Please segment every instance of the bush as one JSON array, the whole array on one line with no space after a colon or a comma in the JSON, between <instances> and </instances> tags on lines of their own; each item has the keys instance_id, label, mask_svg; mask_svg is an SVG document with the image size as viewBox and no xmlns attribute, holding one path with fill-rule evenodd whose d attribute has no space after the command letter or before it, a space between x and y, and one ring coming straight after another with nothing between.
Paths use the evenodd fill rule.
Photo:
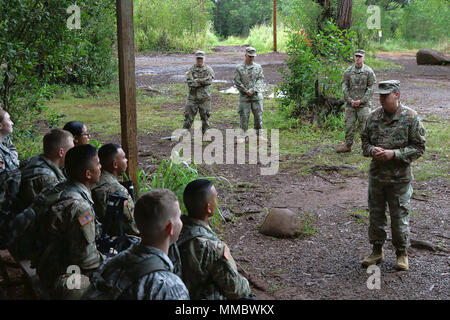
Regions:
<instances>
[{"instance_id":1,"label":"bush","mask_svg":"<svg viewBox=\"0 0 450 320\"><path fill-rule=\"evenodd\" d=\"M346 67L346 63L352 55L354 50L351 45L351 41L355 33L340 30L331 22L327 22L324 27L324 32L312 36L303 31L292 33L287 45L287 52L289 56L286 62L289 70L281 70L283 74L283 82L279 85L277 89L282 96L281 101L281 107L284 112L295 118L303 118L321 121L328 112L319 105L317 93L326 97L333 97L338 98L342 96L341 87L341 79ZM317 83L319 92L316 92L316 84Z\"/></svg>"}]
</instances>

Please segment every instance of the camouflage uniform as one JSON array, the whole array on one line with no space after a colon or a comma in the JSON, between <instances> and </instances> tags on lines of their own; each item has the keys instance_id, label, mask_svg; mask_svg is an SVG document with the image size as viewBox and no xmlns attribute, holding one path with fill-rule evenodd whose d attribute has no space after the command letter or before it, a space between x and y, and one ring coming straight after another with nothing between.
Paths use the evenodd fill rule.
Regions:
<instances>
[{"instance_id":1,"label":"camouflage uniform","mask_svg":"<svg viewBox=\"0 0 450 320\"><path fill-rule=\"evenodd\" d=\"M254 63L250 65L243 63L236 66L234 84L240 93L239 97L238 112L240 116L240 127L245 133L248 129L250 110L253 114L254 118L254 129L258 130L262 129L263 123L262 124L263 116L263 99L264 77L261 65ZM250 97L245 92L249 90L254 95Z\"/></svg>"},{"instance_id":2,"label":"camouflage uniform","mask_svg":"<svg viewBox=\"0 0 450 320\"><path fill-rule=\"evenodd\" d=\"M137 236L139 235L139 230L137 229L133 214L134 214L134 202L128 191L124 186L120 184L116 177L111 173L105 170L103 170L99 181L95 185L91 187L92 196L94 203L94 207L96 215L99 221L104 224L106 216L107 205L108 199L108 195L114 193L119 192L128 199L125 205L123 213L124 214L123 229L124 233ZM109 236L119 236L119 225L117 219L111 222L108 232Z\"/></svg>"},{"instance_id":3,"label":"camouflage uniform","mask_svg":"<svg viewBox=\"0 0 450 320\"><path fill-rule=\"evenodd\" d=\"M394 158L384 162L372 159L369 172L368 202L370 215L369 234L370 243L374 245L383 245L386 239L385 229L386 225L386 203L388 204L391 218L392 236L392 242L397 251L407 250L410 244L409 235L409 223L410 201L412 193L411 181L413 177L411 169L411 162L422 156L425 150L425 130L416 112L409 108L400 104L395 113L390 115L381 107L373 111L368 118L361 136L363 153L367 157L371 157L373 148L378 147L394 150L395 154Z\"/></svg>"},{"instance_id":4,"label":"camouflage uniform","mask_svg":"<svg viewBox=\"0 0 450 320\"><path fill-rule=\"evenodd\" d=\"M44 191L52 196L58 193L58 199L43 213L37 211L35 225L37 232L37 237L40 247L37 256L31 261L37 270L41 282L48 290L52 290L54 298L76 299L81 297L83 290L69 290L65 284L68 277L67 268L72 265L80 267L82 275L89 277L105 258L97 249L96 240L99 230L96 219L90 191L81 183L69 180Z\"/></svg>"},{"instance_id":5,"label":"camouflage uniform","mask_svg":"<svg viewBox=\"0 0 450 320\"><path fill-rule=\"evenodd\" d=\"M197 113L199 111L202 122L202 131L204 134L210 126L209 122L209 118L211 114L211 97L210 86L212 85L215 74L211 67L204 65L200 67L194 64L186 73L186 80L189 87L189 92L185 108L184 115L185 118L183 124L183 129L190 129Z\"/></svg>"},{"instance_id":6,"label":"camouflage uniform","mask_svg":"<svg viewBox=\"0 0 450 320\"><path fill-rule=\"evenodd\" d=\"M60 168L59 168L51 161L45 158L44 154L40 154L30 159L25 167L21 168L21 184L19 194L20 204L22 209L28 207L33 201L38 194L46 188L55 184L65 181L66 179Z\"/></svg>"},{"instance_id":7,"label":"camouflage uniform","mask_svg":"<svg viewBox=\"0 0 450 320\"><path fill-rule=\"evenodd\" d=\"M6 170L13 170L19 167L19 163L17 150L16 148L12 143L9 137L10 136L6 136L3 141L0 145L0 173Z\"/></svg>"},{"instance_id":8,"label":"camouflage uniform","mask_svg":"<svg viewBox=\"0 0 450 320\"><path fill-rule=\"evenodd\" d=\"M140 244L138 245L133 244L130 248L107 260L91 278L91 284L83 298L83 299L138 300L189 300L189 294L187 288L179 277L173 273L173 265L169 257L160 250L156 248Z\"/></svg>"},{"instance_id":9,"label":"camouflage uniform","mask_svg":"<svg viewBox=\"0 0 450 320\"><path fill-rule=\"evenodd\" d=\"M183 226L179 239L177 242L180 252L182 263L182 278L188 289L192 299L196 300L201 299L215 300L234 299L241 299L250 296L250 287L247 279L239 275L236 264L226 244L219 239L206 222L186 216L182 216Z\"/></svg>"},{"instance_id":10,"label":"camouflage uniform","mask_svg":"<svg viewBox=\"0 0 450 320\"><path fill-rule=\"evenodd\" d=\"M346 103L345 114L346 127L345 138L345 144L350 147L352 146L356 128L356 121L358 121L361 129L363 128L367 118L370 114L372 103L371 101L374 90L374 85L376 82L376 77L372 69L368 66L364 64L361 68L358 68L354 65L348 68L344 73L342 81L342 89ZM361 100L361 105L358 107L351 107L351 101Z\"/></svg>"}]
</instances>

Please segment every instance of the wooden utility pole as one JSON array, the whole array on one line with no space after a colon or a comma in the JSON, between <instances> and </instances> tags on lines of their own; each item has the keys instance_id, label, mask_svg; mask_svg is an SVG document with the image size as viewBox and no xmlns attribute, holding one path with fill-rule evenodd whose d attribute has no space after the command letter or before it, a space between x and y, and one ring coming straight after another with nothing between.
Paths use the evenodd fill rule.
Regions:
<instances>
[{"instance_id":1,"label":"wooden utility pole","mask_svg":"<svg viewBox=\"0 0 450 320\"><path fill-rule=\"evenodd\" d=\"M202 0L202 13L206 12L205 11L204 0Z\"/></svg>"},{"instance_id":2,"label":"wooden utility pole","mask_svg":"<svg viewBox=\"0 0 450 320\"><path fill-rule=\"evenodd\" d=\"M119 70L120 104L121 128L121 139L122 147L128 158L128 163L127 174L133 182L136 187L137 185L138 154L137 145L137 140L136 95L135 70L135 57L133 11L133 0L116 0L117 26Z\"/></svg>"},{"instance_id":3,"label":"wooden utility pole","mask_svg":"<svg viewBox=\"0 0 450 320\"><path fill-rule=\"evenodd\" d=\"M273 34L274 32L273 39L273 51L276 52L277 52L277 22L276 18L277 14L276 4L276 0L273 0Z\"/></svg>"}]
</instances>

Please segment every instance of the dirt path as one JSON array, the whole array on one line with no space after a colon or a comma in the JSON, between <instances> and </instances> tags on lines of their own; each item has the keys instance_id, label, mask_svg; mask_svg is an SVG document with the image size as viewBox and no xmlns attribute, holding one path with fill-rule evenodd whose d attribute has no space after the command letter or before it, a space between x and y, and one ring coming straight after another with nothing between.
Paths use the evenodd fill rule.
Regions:
<instances>
[{"instance_id":1,"label":"dirt path","mask_svg":"<svg viewBox=\"0 0 450 320\"><path fill-rule=\"evenodd\" d=\"M395 253L390 241L386 245L386 261L381 266L381 290L368 290L366 283L370 275L360 265L363 258L370 250L367 233L367 218L348 213L367 210L367 179L356 177L346 177L335 174L324 179L318 176L298 177L294 170L284 169L274 176L260 176L258 165L202 166L208 173L225 176L234 183L250 182L250 187L237 188L234 214L239 218L235 222L225 224L221 231L242 271L251 281L259 299L447 299L450 295L449 281L450 275L450 263L448 251L431 251L413 246L410 251L410 272L395 272ZM378 81L396 79L401 81L402 101L419 112L423 119L448 121L450 104L450 67L432 66L416 66L414 54L393 54L381 53L378 58L394 62L402 66L402 70L388 70L377 74ZM450 206L450 181L433 180L426 183L414 183L412 187L429 195L424 199L412 199L411 239L424 240L443 247L450 245L450 235L448 227ZM185 70L193 63L193 55L150 55L137 57L136 64L138 86L150 86L163 83L183 83ZM264 220L263 207L277 207L288 208L311 218L316 234L305 238L278 239L262 235L257 230ZM207 55L206 61L215 71L217 80L224 87L231 86L235 65L243 60L243 47L218 47L214 55ZM284 66L285 53L259 54L255 61L264 67L265 80L269 84L275 84L281 81L281 75L277 69ZM156 137L142 137L141 143L161 156L169 154L174 143L161 144ZM378 97L374 96L374 103L378 105Z\"/></svg>"}]
</instances>

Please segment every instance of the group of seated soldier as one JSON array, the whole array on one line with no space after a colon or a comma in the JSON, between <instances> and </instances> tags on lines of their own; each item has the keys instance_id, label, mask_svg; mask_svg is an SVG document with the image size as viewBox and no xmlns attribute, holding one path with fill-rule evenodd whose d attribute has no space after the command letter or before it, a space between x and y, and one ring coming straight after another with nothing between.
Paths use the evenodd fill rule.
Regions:
<instances>
[{"instance_id":1,"label":"group of seated soldier","mask_svg":"<svg viewBox=\"0 0 450 320\"><path fill-rule=\"evenodd\" d=\"M85 125L76 121L69 122L63 129L52 129L43 139L43 153L19 164L17 151L9 138L13 124L6 111L0 110L0 170L12 170L19 168L22 174L17 204L5 230L10 233L8 248L15 258L30 260L38 275L41 287L54 299L160 299L164 300L209 299L244 299L252 297L248 280L240 275L228 248L210 228L208 221L217 211L217 191L211 181L200 179L190 182L184 190L183 199L188 215L182 217L178 199L172 191L165 189L154 189L142 195L136 202L119 180L127 168L126 154L118 144L109 143L104 145L97 151L89 142L89 134ZM114 238L123 234L139 239L122 251L114 254L100 252L98 241L105 223L109 225L108 234ZM110 194L123 195L123 221L106 221ZM74 285L73 272L79 274L78 285Z\"/></svg>"}]
</instances>

